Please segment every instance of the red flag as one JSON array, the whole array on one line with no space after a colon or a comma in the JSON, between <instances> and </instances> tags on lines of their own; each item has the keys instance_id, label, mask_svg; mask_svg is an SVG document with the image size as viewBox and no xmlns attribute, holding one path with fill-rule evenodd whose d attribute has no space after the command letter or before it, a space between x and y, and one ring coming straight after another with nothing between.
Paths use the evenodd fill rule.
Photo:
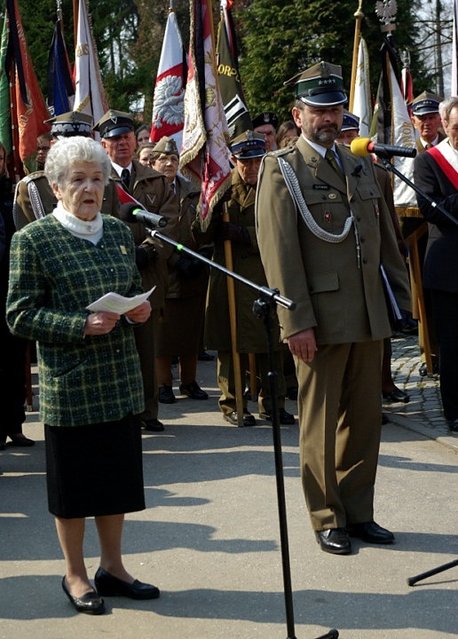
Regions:
<instances>
[{"instance_id":1,"label":"red flag","mask_svg":"<svg viewBox=\"0 0 458 639\"><path fill-rule=\"evenodd\" d=\"M185 69L183 45L175 13L172 10L169 14L166 26L156 80L153 101L152 126L150 136L151 141L155 142L166 136L174 138L178 148L181 149L184 118L184 97Z\"/></svg>"},{"instance_id":2,"label":"red flag","mask_svg":"<svg viewBox=\"0 0 458 639\"><path fill-rule=\"evenodd\" d=\"M36 152L37 137L51 128L43 122L50 117L27 51L27 46L18 7L17 0L7 0L6 4L9 35L7 66L9 70L11 85L11 122L13 134L13 150L16 172L19 176L22 172L19 160L25 163L31 160Z\"/></svg>"},{"instance_id":3,"label":"red flag","mask_svg":"<svg viewBox=\"0 0 458 639\"><path fill-rule=\"evenodd\" d=\"M410 70L407 66L404 66L401 72L401 89L405 100L408 105L413 101L414 97L413 90L413 81L412 76Z\"/></svg>"},{"instance_id":4,"label":"red flag","mask_svg":"<svg viewBox=\"0 0 458 639\"><path fill-rule=\"evenodd\" d=\"M180 167L194 182L201 186L201 198L199 207L202 227L206 228L211 218L211 212L230 184L230 174L231 170L227 142L229 137L226 119L217 82L215 51L213 36L213 21L211 11L211 0L190 0L190 45L187 80L184 105L185 114L184 119L183 141L180 160Z\"/></svg>"},{"instance_id":5,"label":"red flag","mask_svg":"<svg viewBox=\"0 0 458 639\"><path fill-rule=\"evenodd\" d=\"M126 204L136 204L141 209L146 208L142 204L126 191L118 181L116 181L115 184L118 197L119 201L121 205Z\"/></svg>"}]
</instances>

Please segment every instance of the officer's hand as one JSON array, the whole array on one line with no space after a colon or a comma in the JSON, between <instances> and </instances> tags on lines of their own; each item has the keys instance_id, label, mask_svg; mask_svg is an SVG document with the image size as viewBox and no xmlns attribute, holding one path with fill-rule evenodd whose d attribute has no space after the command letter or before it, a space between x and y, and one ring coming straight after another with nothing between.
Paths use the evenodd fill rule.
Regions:
<instances>
[{"instance_id":1,"label":"officer's hand","mask_svg":"<svg viewBox=\"0 0 458 639\"><path fill-rule=\"evenodd\" d=\"M174 266L180 277L186 280L192 279L198 277L203 271L203 263L199 262L196 258L180 255L180 256Z\"/></svg>"},{"instance_id":2,"label":"officer's hand","mask_svg":"<svg viewBox=\"0 0 458 639\"><path fill-rule=\"evenodd\" d=\"M246 227L228 222L221 222L218 231L218 239L223 240L231 240L229 241L245 244L251 244L251 239L248 231Z\"/></svg>"},{"instance_id":3,"label":"officer's hand","mask_svg":"<svg viewBox=\"0 0 458 639\"><path fill-rule=\"evenodd\" d=\"M295 334L288 338L287 343L292 354L307 363L310 363L314 358L317 349L315 337L315 332L313 328L310 328Z\"/></svg>"}]
</instances>

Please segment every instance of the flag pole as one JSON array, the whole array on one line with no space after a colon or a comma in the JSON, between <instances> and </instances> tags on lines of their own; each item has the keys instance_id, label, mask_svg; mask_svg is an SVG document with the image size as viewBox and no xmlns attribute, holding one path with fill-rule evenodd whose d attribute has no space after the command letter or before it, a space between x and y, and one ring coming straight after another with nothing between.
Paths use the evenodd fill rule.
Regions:
<instances>
[{"instance_id":1,"label":"flag pole","mask_svg":"<svg viewBox=\"0 0 458 639\"><path fill-rule=\"evenodd\" d=\"M236 311L235 288L234 280L227 276L228 307L230 323L233 365L234 373L235 398L238 428L243 426L243 400L242 377L240 357L237 347L237 328ZM233 264L232 245L230 240L225 240L224 245L225 263L227 269L233 271ZM211 30L212 50L215 53L215 39L213 17L211 14L210 26ZM229 222L230 220L227 203L225 203L223 213L223 222ZM215 82L219 85L215 56L213 55L212 61L214 68ZM211 13L212 14L212 5L210 1L208 6Z\"/></svg>"},{"instance_id":2,"label":"flag pole","mask_svg":"<svg viewBox=\"0 0 458 639\"><path fill-rule=\"evenodd\" d=\"M354 103L358 58L359 43L361 32L361 25L364 14L362 11L362 6L363 0L359 0L358 10L354 13L355 21L355 27L353 51L350 88L349 107L349 111L352 111Z\"/></svg>"},{"instance_id":3,"label":"flag pole","mask_svg":"<svg viewBox=\"0 0 458 639\"><path fill-rule=\"evenodd\" d=\"M234 280L228 276L226 278L227 283L228 303L232 352L235 392L235 398L238 428L243 426L243 400L242 377L240 357L237 347L237 325L236 312L235 289ZM230 240L225 240L224 245L225 265L228 270L233 271L232 245ZM229 215L226 202L224 205L223 222L229 222Z\"/></svg>"},{"instance_id":4,"label":"flag pole","mask_svg":"<svg viewBox=\"0 0 458 639\"><path fill-rule=\"evenodd\" d=\"M74 48L76 48L76 46L78 39L78 31L79 9L79 4L78 0L73 0L73 24L74 44Z\"/></svg>"}]
</instances>

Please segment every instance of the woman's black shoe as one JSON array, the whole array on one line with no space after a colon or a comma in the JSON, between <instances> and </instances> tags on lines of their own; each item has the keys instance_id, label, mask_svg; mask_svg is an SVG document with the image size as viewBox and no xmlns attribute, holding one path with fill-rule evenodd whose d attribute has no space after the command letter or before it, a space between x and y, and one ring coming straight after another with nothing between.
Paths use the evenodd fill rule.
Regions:
<instances>
[{"instance_id":1,"label":"woman's black shoe","mask_svg":"<svg viewBox=\"0 0 458 639\"><path fill-rule=\"evenodd\" d=\"M96 615L105 613L104 601L95 590L91 590L80 597L76 597L72 595L67 588L64 575L62 582L62 587L65 593L76 610L83 613Z\"/></svg>"},{"instance_id":2,"label":"woman's black shoe","mask_svg":"<svg viewBox=\"0 0 458 639\"><path fill-rule=\"evenodd\" d=\"M9 435L10 440L11 440L8 444L8 446L24 447L29 447L35 445L35 441L26 437L21 433L19 434L15 434Z\"/></svg>"},{"instance_id":3,"label":"woman's black shoe","mask_svg":"<svg viewBox=\"0 0 458 639\"><path fill-rule=\"evenodd\" d=\"M139 600L154 599L160 597L160 591L156 586L135 580L131 583L126 582L112 575L99 566L94 579L94 581L98 594L105 596L122 596Z\"/></svg>"}]
</instances>

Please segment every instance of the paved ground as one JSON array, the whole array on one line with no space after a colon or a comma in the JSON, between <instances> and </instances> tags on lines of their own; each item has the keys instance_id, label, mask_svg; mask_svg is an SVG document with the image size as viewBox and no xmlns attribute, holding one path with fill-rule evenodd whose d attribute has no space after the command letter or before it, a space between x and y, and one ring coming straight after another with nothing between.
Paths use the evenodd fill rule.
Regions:
<instances>
[{"instance_id":1,"label":"paved ground","mask_svg":"<svg viewBox=\"0 0 458 639\"><path fill-rule=\"evenodd\" d=\"M107 597L108 614L95 618L74 613L59 586L64 567L51 519L46 509L43 433L35 411L28 415L25 432L38 441L32 449L7 449L0 456L0 639L147 638L164 639L293 638L287 631L283 589L271 428L264 422L251 429L237 429L223 422L217 410L213 362L199 366L199 381L210 391L211 399L203 403L181 398L173 405L161 407L161 416L168 427L164 433L143 436L147 510L129 516L126 524L125 553L127 566L138 578L155 582L163 589L161 599L151 602L135 602ZM458 558L458 509L457 486L458 437L448 434L441 415L437 380L418 376L419 353L413 338L395 339L393 368L397 384L411 394L410 404L385 406L391 422L384 426L377 485L376 506L378 521L395 531L397 542L393 547L370 547L355 541L353 556L335 557L320 551L309 524L300 487L296 426L281 428L294 604L296 639L313 639L336 627L342 639L433 639L458 637L458 566L411 587L406 584L406 578ZM88 520L86 550L90 574L96 573L98 552L93 522Z\"/></svg>"}]
</instances>

